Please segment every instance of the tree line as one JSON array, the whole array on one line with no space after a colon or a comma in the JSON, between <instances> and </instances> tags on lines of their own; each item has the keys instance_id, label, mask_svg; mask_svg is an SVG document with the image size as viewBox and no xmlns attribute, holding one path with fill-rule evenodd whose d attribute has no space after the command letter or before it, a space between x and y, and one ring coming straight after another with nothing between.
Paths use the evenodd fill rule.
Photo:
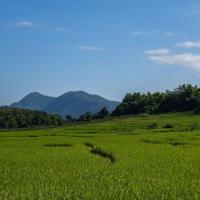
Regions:
<instances>
[{"instance_id":1,"label":"tree line","mask_svg":"<svg viewBox=\"0 0 200 200\"><path fill-rule=\"evenodd\" d=\"M66 122L86 122L94 120L104 119L109 117L111 116L109 112L105 106L104 108L103 108L98 112L96 114L90 113L92 112L87 112L79 117L80 118L76 119L69 115L66 115Z\"/></svg>"},{"instance_id":2,"label":"tree line","mask_svg":"<svg viewBox=\"0 0 200 200\"><path fill-rule=\"evenodd\" d=\"M197 113L199 113L200 109L200 88L196 86L193 86L189 84L185 84L181 85L172 91L159 92L149 93L151 92L145 93L138 93L140 92L132 93L128 93L124 98L121 104L114 110L112 114L113 116L117 116L135 114L143 113L154 114L160 113L177 112L182 112L193 111Z\"/></svg>"},{"instance_id":3,"label":"tree line","mask_svg":"<svg viewBox=\"0 0 200 200\"><path fill-rule=\"evenodd\" d=\"M191 111L195 113L200 113L200 88L197 86L193 86L189 84L184 84L175 89L171 91L159 92L149 93L151 92L143 93L138 92L130 93L126 94L122 102L116 108L111 114L106 107L102 108L100 111L95 114L88 112L82 115L77 119L75 119L69 115L66 116L65 119L58 115L51 115L44 112L38 111L34 111L22 109L6 107L0 107L0 129L21 128L26 128L38 126L58 126L67 123L88 122L88 121L105 119L111 117L116 117L125 115L138 114L143 113L154 114L174 112L184 112Z\"/></svg>"},{"instance_id":4,"label":"tree line","mask_svg":"<svg viewBox=\"0 0 200 200\"><path fill-rule=\"evenodd\" d=\"M64 121L60 116L56 115L51 115L44 112L38 111L34 111L22 109L6 107L1 107L0 110L0 129L8 129L27 128L47 126L58 126L63 124L65 122Z\"/></svg>"},{"instance_id":5,"label":"tree line","mask_svg":"<svg viewBox=\"0 0 200 200\"><path fill-rule=\"evenodd\" d=\"M130 93L126 94L121 104L117 106L115 110L111 113L108 112L106 108L104 108L99 112L95 115L88 112L83 115L79 118L79 121L90 121L94 119L103 119L109 117L116 117L126 115L145 113L150 114L154 114L174 112L184 112L191 111L195 113L200 113L200 88L197 86L193 86L190 84L184 84L171 91L168 90L164 92L157 92L149 93L151 92L143 93L138 92Z\"/></svg>"}]
</instances>

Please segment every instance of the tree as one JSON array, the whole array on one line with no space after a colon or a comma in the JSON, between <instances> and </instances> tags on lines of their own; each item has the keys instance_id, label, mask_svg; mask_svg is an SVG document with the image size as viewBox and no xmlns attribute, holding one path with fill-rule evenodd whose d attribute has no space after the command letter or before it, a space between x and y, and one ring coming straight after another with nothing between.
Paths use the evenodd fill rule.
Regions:
<instances>
[{"instance_id":1,"label":"tree","mask_svg":"<svg viewBox=\"0 0 200 200\"><path fill-rule=\"evenodd\" d=\"M80 116L79 121L92 121L90 120L94 119L94 115L89 112L84 113L86 114Z\"/></svg>"},{"instance_id":2,"label":"tree","mask_svg":"<svg viewBox=\"0 0 200 200\"><path fill-rule=\"evenodd\" d=\"M97 113L96 118L101 119L103 119L109 116L109 112L105 106L104 108L103 108Z\"/></svg>"},{"instance_id":3,"label":"tree","mask_svg":"<svg viewBox=\"0 0 200 200\"><path fill-rule=\"evenodd\" d=\"M64 121L61 116L55 115L51 115L44 112L27 110L23 109L13 108L5 107L1 107L0 110L0 129L6 129L23 128L27 128L37 126L54 126L61 125L65 122Z\"/></svg>"},{"instance_id":4,"label":"tree","mask_svg":"<svg viewBox=\"0 0 200 200\"><path fill-rule=\"evenodd\" d=\"M68 123L69 122L73 121L73 119L71 115L66 115L66 117L65 117Z\"/></svg>"},{"instance_id":5,"label":"tree","mask_svg":"<svg viewBox=\"0 0 200 200\"><path fill-rule=\"evenodd\" d=\"M149 113L151 114L156 113L177 112L193 111L194 110L198 111L200 107L200 90L197 86L193 86L189 84L185 85L184 83L184 85L180 85L179 87L172 91L166 91L161 93L157 92L153 93L143 93L145 94L137 93L128 93L124 98L121 104L113 111L112 115L115 116L134 114L145 113Z\"/></svg>"}]
</instances>

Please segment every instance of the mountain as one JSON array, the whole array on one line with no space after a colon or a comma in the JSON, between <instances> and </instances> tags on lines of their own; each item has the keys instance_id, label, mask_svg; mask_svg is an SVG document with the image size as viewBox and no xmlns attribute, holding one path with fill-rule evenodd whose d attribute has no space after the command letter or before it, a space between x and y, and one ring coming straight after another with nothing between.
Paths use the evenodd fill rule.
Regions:
<instances>
[{"instance_id":1,"label":"mountain","mask_svg":"<svg viewBox=\"0 0 200 200\"><path fill-rule=\"evenodd\" d=\"M58 97L53 97L45 96L41 94L37 93L32 93L23 98L22 100L17 103L12 104L11 106L13 107L30 109L44 111L53 114L58 114L63 116L70 115L77 118L78 117L86 112L96 113L97 112L104 107L106 107L110 112L114 110L119 103L120 102L112 101L108 100L102 97L97 95L89 94L83 91L77 91L75 92L68 92Z\"/></svg>"},{"instance_id":2,"label":"mountain","mask_svg":"<svg viewBox=\"0 0 200 200\"><path fill-rule=\"evenodd\" d=\"M87 93L83 91L79 91L75 92L68 92L60 96L50 103L45 109L46 112L51 113L58 113L63 116L67 115L68 114L73 116L74 117L78 117L88 111L92 113L96 113L97 112L104 107L106 107L109 111L113 111L119 103L117 102L108 100L100 96L96 95L92 95Z\"/></svg>"},{"instance_id":3,"label":"mountain","mask_svg":"<svg viewBox=\"0 0 200 200\"><path fill-rule=\"evenodd\" d=\"M51 97L43 95L37 92L32 92L34 93L31 93L23 98L23 99L16 103L14 103L10 106L13 107L27 109L43 111L45 107L51 103L55 98L56 97Z\"/></svg>"}]
</instances>

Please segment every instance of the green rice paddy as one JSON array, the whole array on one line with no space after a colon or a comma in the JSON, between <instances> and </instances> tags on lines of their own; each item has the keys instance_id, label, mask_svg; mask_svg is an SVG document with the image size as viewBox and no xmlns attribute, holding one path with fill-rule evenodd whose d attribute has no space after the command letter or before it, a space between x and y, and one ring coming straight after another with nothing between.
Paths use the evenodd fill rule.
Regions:
<instances>
[{"instance_id":1,"label":"green rice paddy","mask_svg":"<svg viewBox=\"0 0 200 200\"><path fill-rule=\"evenodd\" d=\"M145 199L149 200L164 199L168 200L171 199L200 199L200 115L195 115L188 113L179 114L159 115L152 116L144 115L120 118L102 122L78 125L69 125L64 127L35 130L14 131L0 132L0 199L5 200L24 199L33 200L51 200L78 199L84 200L105 199Z\"/></svg>"}]
</instances>

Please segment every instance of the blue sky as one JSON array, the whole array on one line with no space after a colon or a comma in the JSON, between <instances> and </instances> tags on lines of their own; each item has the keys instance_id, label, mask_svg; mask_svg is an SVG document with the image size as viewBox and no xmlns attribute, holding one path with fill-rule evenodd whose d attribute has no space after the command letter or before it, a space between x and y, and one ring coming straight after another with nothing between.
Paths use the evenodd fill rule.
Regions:
<instances>
[{"instance_id":1,"label":"blue sky","mask_svg":"<svg viewBox=\"0 0 200 200\"><path fill-rule=\"evenodd\" d=\"M73 90L82 90L92 93L98 94L110 99L121 100L126 93L138 91L142 92L172 89L183 83L199 84L200 78L200 2L191 0L162 1L158 0L46 0L16 0L0 0L0 99L0 104L8 104L18 100L30 92L37 91L47 95L57 96L65 92Z\"/></svg>"}]
</instances>

